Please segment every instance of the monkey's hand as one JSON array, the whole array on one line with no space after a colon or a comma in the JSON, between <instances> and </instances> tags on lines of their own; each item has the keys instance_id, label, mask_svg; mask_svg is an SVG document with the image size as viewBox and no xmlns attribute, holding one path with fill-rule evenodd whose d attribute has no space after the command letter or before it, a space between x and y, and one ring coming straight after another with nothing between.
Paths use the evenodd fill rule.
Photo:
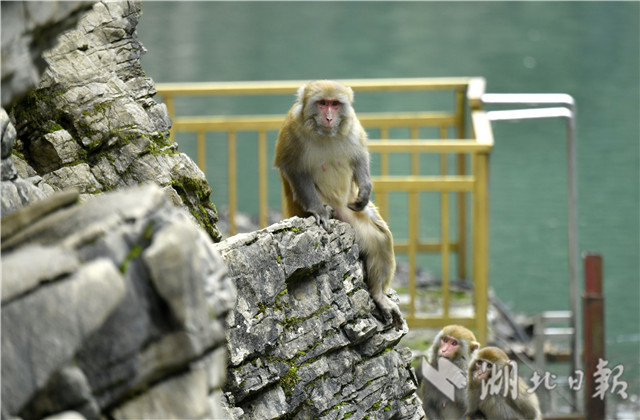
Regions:
<instances>
[{"instance_id":1,"label":"monkey's hand","mask_svg":"<svg viewBox=\"0 0 640 420\"><path fill-rule=\"evenodd\" d=\"M368 197L365 199L360 199L360 197L358 197L358 199L352 203L350 203L346 206L352 210L357 212L361 211L365 208L369 201Z\"/></svg>"},{"instance_id":2,"label":"monkey's hand","mask_svg":"<svg viewBox=\"0 0 640 420\"><path fill-rule=\"evenodd\" d=\"M357 198L354 202L347 205L351 210L356 211L362 211L367 205L369 201L370 192L372 187L362 186L359 189L359 193Z\"/></svg>"},{"instance_id":3,"label":"monkey's hand","mask_svg":"<svg viewBox=\"0 0 640 420\"><path fill-rule=\"evenodd\" d=\"M329 220L334 212L333 208L328 205L323 205L322 208L317 209L313 210L309 210L309 214L310 212L316 220L316 222L324 228L327 232L331 232Z\"/></svg>"}]
</instances>

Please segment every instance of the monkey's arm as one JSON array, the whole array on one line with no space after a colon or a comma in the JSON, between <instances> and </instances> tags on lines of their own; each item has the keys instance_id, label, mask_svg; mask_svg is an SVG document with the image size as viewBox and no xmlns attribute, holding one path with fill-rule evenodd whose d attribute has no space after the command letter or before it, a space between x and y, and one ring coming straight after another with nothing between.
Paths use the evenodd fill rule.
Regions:
<instances>
[{"instance_id":1,"label":"monkey's arm","mask_svg":"<svg viewBox=\"0 0 640 420\"><path fill-rule=\"evenodd\" d=\"M465 414L465 418L469 418L471 420L486 420L487 418L481 411L477 410L473 412L468 412Z\"/></svg>"},{"instance_id":2,"label":"monkey's arm","mask_svg":"<svg viewBox=\"0 0 640 420\"><path fill-rule=\"evenodd\" d=\"M358 186L359 191L356 201L347 205L351 210L360 211L364 209L368 203L372 187L369 169L369 163L368 154L365 153L354 158L353 165L354 169L353 176Z\"/></svg>"},{"instance_id":3,"label":"monkey's arm","mask_svg":"<svg viewBox=\"0 0 640 420\"><path fill-rule=\"evenodd\" d=\"M329 231L329 222L331 207L324 205L319 196L312 178L310 175L301 171L282 167L280 169L286 181L289 185L292 191L293 199L301 206L303 210L313 215L316 220L325 230Z\"/></svg>"},{"instance_id":4,"label":"monkey's arm","mask_svg":"<svg viewBox=\"0 0 640 420\"><path fill-rule=\"evenodd\" d=\"M538 419L540 416L538 401L536 396L527 392L527 387L521 377L518 379L519 385L518 395L516 399L506 398L505 399L509 407L513 411L512 418L532 419Z\"/></svg>"},{"instance_id":5,"label":"monkey's arm","mask_svg":"<svg viewBox=\"0 0 640 420\"><path fill-rule=\"evenodd\" d=\"M468 385L466 400L466 412L465 417L471 420L482 419L486 418L482 412L480 411L479 404L480 390L475 387L471 386L470 388ZM470 377L467 381L471 381Z\"/></svg>"}]
</instances>

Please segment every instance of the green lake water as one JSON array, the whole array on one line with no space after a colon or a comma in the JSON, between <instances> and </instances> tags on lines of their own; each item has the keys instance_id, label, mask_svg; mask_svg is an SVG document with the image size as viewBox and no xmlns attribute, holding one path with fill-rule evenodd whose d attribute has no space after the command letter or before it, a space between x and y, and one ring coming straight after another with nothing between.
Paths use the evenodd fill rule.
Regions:
<instances>
[{"instance_id":1,"label":"green lake water","mask_svg":"<svg viewBox=\"0 0 640 420\"><path fill-rule=\"evenodd\" d=\"M145 2L137 36L149 51L142 61L144 70L156 83L167 82L357 78L480 76L487 79L487 93L569 93L577 102L579 250L601 252L604 260L607 357L611 367L622 363L631 394L640 393L639 141L640 2L406 2ZM565 125L561 120L542 121L494 124L495 147L490 161L490 283L499 298L517 313L534 314L542 311L569 309ZM228 98L177 103L183 115L251 113L282 114L291 106L292 95L273 102ZM240 140L239 209L255 214L257 206L255 140ZM219 208L226 204L225 146L208 145L207 176L214 191L212 199ZM439 212L438 201L426 197L420 204L425 209L424 234L438 233L437 222L428 217ZM178 136L179 149L195 157L195 136ZM276 171L269 176L271 207L279 207ZM382 105L394 111L405 104L399 96ZM425 269L438 274L437 260L421 259ZM368 108L371 100L356 95L356 111ZM390 221L395 236L402 236L402 219ZM409 99L405 106L414 109L419 98ZM407 164L400 160L391 163L400 171ZM435 96L431 99L436 106L447 99Z\"/></svg>"}]
</instances>

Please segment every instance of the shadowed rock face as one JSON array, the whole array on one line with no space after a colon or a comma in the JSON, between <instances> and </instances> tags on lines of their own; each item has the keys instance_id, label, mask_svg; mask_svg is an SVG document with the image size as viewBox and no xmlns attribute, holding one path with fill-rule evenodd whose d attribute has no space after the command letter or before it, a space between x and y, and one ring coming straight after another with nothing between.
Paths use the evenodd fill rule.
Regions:
<instances>
[{"instance_id":1,"label":"shadowed rock face","mask_svg":"<svg viewBox=\"0 0 640 420\"><path fill-rule=\"evenodd\" d=\"M416 391L410 350L394 347L407 330L399 331L382 323L366 286L351 226L333 220L331 234L316 225L313 219L289 219L261 231L235 236L215 245L155 184L101 195L85 203L44 206L48 212L32 212L30 206L14 212L26 222L2 239L2 391L4 416L18 415L27 420L71 410L90 420L106 415L116 418L333 418L346 416L413 419L424 416ZM58 192L42 203L57 200Z\"/></svg>"},{"instance_id":2,"label":"shadowed rock face","mask_svg":"<svg viewBox=\"0 0 640 420\"><path fill-rule=\"evenodd\" d=\"M219 414L218 397L226 368L224 317L235 301L235 289L226 275L226 269L209 236L191 221L186 213L173 205L159 187L151 185L101 195L85 203L53 208L44 214L30 212L31 206L14 212L28 222L4 238L2 244L2 409L5 414L30 419L70 409L78 411L87 418L98 418L101 412L119 418L149 418L162 413L150 409L145 399L193 393L199 397L200 405L164 407L164 415L195 418ZM56 193L43 203L57 198Z\"/></svg>"},{"instance_id":3,"label":"shadowed rock face","mask_svg":"<svg viewBox=\"0 0 640 420\"><path fill-rule=\"evenodd\" d=\"M2 74L1 105L5 107L37 85L46 66L46 62L42 58L42 52L54 46L60 33L75 26L82 13L92 7L93 1L13 1L1 3L2 21L0 26L2 49L2 63L1 70Z\"/></svg>"},{"instance_id":4,"label":"shadowed rock face","mask_svg":"<svg viewBox=\"0 0 640 420\"><path fill-rule=\"evenodd\" d=\"M314 223L313 218L304 219L292 218L260 231L233 237L216 245L225 260L238 292L237 304L227 318L230 359L225 397L236 415L242 414L251 418L276 418L284 414L298 418L342 418L349 413L359 419L369 414L372 418L421 418L424 414L415 393L416 386L410 365L411 353L409 349L398 349L394 347L408 329L397 331L390 325L383 324L367 289L352 230L349 225L332 220L332 232L328 234Z\"/></svg>"}]
</instances>

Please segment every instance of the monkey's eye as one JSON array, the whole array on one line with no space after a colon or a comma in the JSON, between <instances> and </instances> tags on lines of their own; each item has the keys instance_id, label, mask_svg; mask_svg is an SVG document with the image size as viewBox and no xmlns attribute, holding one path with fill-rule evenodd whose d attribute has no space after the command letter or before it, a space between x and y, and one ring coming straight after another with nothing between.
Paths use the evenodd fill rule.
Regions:
<instances>
[{"instance_id":1,"label":"monkey's eye","mask_svg":"<svg viewBox=\"0 0 640 420\"><path fill-rule=\"evenodd\" d=\"M341 103L339 101L335 100L332 102L333 107L334 106L339 106Z\"/></svg>"},{"instance_id":2,"label":"monkey's eye","mask_svg":"<svg viewBox=\"0 0 640 420\"><path fill-rule=\"evenodd\" d=\"M326 106L327 102L323 99L323 100L318 101L318 104L322 106Z\"/></svg>"},{"instance_id":3,"label":"monkey's eye","mask_svg":"<svg viewBox=\"0 0 640 420\"><path fill-rule=\"evenodd\" d=\"M448 343L449 339L449 338L445 336L443 337L442 338L442 342L444 343Z\"/></svg>"},{"instance_id":4,"label":"monkey's eye","mask_svg":"<svg viewBox=\"0 0 640 420\"><path fill-rule=\"evenodd\" d=\"M492 368L492 363L487 362L483 362L483 370L491 370Z\"/></svg>"},{"instance_id":5,"label":"monkey's eye","mask_svg":"<svg viewBox=\"0 0 640 420\"><path fill-rule=\"evenodd\" d=\"M458 344L457 340L453 340L451 344L454 346L458 346Z\"/></svg>"}]
</instances>

